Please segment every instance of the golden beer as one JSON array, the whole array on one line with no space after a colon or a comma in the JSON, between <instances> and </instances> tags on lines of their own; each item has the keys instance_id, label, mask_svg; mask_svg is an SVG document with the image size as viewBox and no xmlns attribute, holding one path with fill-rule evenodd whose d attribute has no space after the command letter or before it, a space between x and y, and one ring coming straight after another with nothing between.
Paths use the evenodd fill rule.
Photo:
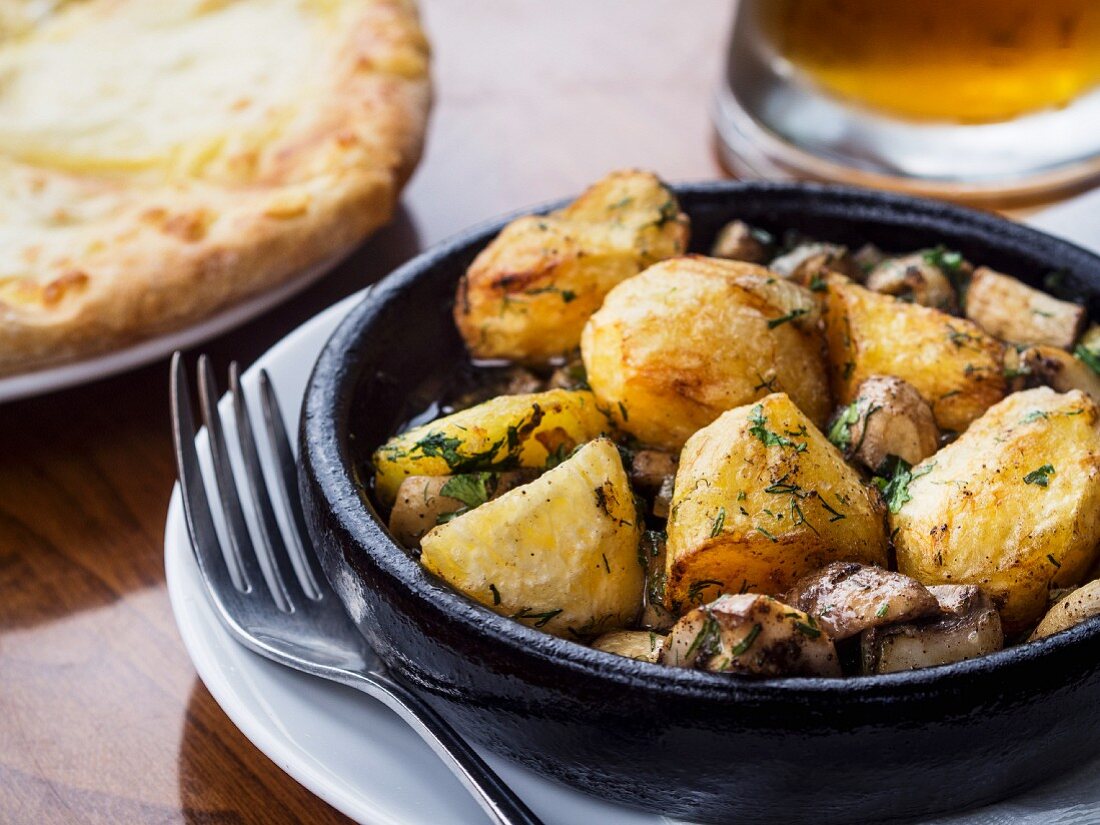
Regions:
<instances>
[{"instance_id":1,"label":"golden beer","mask_svg":"<svg viewBox=\"0 0 1100 825\"><path fill-rule=\"evenodd\" d=\"M865 106L908 119L976 123L1003 121L1046 108L1062 107L1100 83L1100 0L807 0L765 0L755 4L761 33L780 58L802 71L825 91Z\"/></svg>"}]
</instances>

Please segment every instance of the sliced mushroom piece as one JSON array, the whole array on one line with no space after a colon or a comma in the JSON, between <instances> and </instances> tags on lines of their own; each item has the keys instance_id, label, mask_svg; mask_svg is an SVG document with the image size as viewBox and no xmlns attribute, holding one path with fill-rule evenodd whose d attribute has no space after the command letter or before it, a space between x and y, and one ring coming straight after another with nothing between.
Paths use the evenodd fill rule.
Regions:
<instances>
[{"instance_id":1,"label":"sliced mushroom piece","mask_svg":"<svg viewBox=\"0 0 1100 825\"><path fill-rule=\"evenodd\" d=\"M654 497L652 511L655 517L667 519L670 515L672 499L675 491L675 476L668 476L663 481L660 487Z\"/></svg>"},{"instance_id":2,"label":"sliced mushroom piece","mask_svg":"<svg viewBox=\"0 0 1100 825\"><path fill-rule=\"evenodd\" d=\"M1090 618L1100 615L1100 580L1089 583L1075 590L1055 603L1048 611L1030 637L1029 641L1040 639L1068 629Z\"/></svg>"},{"instance_id":3,"label":"sliced mushroom piece","mask_svg":"<svg viewBox=\"0 0 1100 825\"><path fill-rule=\"evenodd\" d=\"M913 578L875 566L867 566L850 562L835 562L822 569L799 579L783 600L816 618L828 635L836 641L852 637L867 629L883 625L909 621L938 614L940 607L934 595L923 585Z\"/></svg>"},{"instance_id":4,"label":"sliced mushroom piece","mask_svg":"<svg viewBox=\"0 0 1100 825\"><path fill-rule=\"evenodd\" d=\"M566 362L553 371L546 383L546 389L588 389L587 378L583 362L578 352Z\"/></svg>"},{"instance_id":5,"label":"sliced mushroom piece","mask_svg":"<svg viewBox=\"0 0 1100 825\"><path fill-rule=\"evenodd\" d=\"M836 414L828 432L829 440L844 452L847 458L858 462L872 472L877 471L891 454L901 458L913 466L939 449L940 435L931 407L909 383L892 376L872 376L860 384L855 400Z\"/></svg>"},{"instance_id":6,"label":"sliced mushroom piece","mask_svg":"<svg viewBox=\"0 0 1100 825\"><path fill-rule=\"evenodd\" d=\"M1073 347L1085 321L1085 309L1079 305L1057 299L1012 277L985 267L979 267L973 274L966 298L966 316L993 336L1012 343L1058 347L1067 350Z\"/></svg>"},{"instance_id":7,"label":"sliced mushroom piece","mask_svg":"<svg viewBox=\"0 0 1100 825\"><path fill-rule=\"evenodd\" d=\"M859 248L852 256L853 261L864 275L869 272L877 265L887 258L887 255L879 248L876 245L868 243Z\"/></svg>"},{"instance_id":8,"label":"sliced mushroom piece","mask_svg":"<svg viewBox=\"0 0 1100 825\"><path fill-rule=\"evenodd\" d=\"M832 642L813 618L801 611L767 596L752 594L722 595L709 604L692 610L679 619L668 634L659 661L670 666L757 676L779 676L800 675L839 676L841 672L836 652Z\"/></svg>"},{"instance_id":9,"label":"sliced mushroom piece","mask_svg":"<svg viewBox=\"0 0 1100 825\"><path fill-rule=\"evenodd\" d=\"M651 631L639 631L621 630L607 633L599 637L590 644L592 648L630 658L653 663L657 662L665 639L664 635Z\"/></svg>"},{"instance_id":10,"label":"sliced mushroom piece","mask_svg":"<svg viewBox=\"0 0 1100 825\"><path fill-rule=\"evenodd\" d=\"M645 585L643 595L643 608L640 625L647 630L666 631L674 625L677 617L665 607L664 600L667 577L666 570L666 537L664 533L655 531L646 531L643 535L640 547L640 558L645 559Z\"/></svg>"},{"instance_id":11,"label":"sliced mushroom piece","mask_svg":"<svg viewBox=\"0 0 1100 825\"><path fill-rule=\"evenodd\" d=\"M770 233L752 227L740 220L735 220L726 224L720 231L711 250L711 255L715 257L760 264L764 263L771 257L774 241Z\"/></svg>"},{"instance_id":12,"label":"sliced mushroom piece","mask_svg":"<svg viewBox=\"0 0 1100 825\"><path fill-rule=\"evenodd\" d=\"M889 673L951 663L992 653L1003 647L1004 639L1000 617L989 598L979 587L972 585L940 585L928 587L939 603L940 617L915 622L872 628L861 635L862 670L866 674Z\"/></svg>"},{"instance_id":13,"label":"sliced mushroom piece","mask_svg":"<svg viewBox=\"0 0 1100 825\"><path fill-rule=\"evenodd\" d=\"M410 476L403 481L397 491L397 497L389 519L389 529L399 543L408 548L419 547L421 538L431 529L444 522L535 478L538 471L521 470L499 473L487 472L448 476Z\"/></svg>"},{"instance_id":14,"label":"sliced mushroom piece","mask_svg":"<svg viewBox=\"0 0 1100 825\"><path fill-rule=\"evenodd\" d=\"M633 486L645 492L656 492L668 477L675 476L678 464L678 456L670 453L653 450L640 450L633 454L629 476Z\"/></svg>"},{"instance_id":15,"label":"sliced mushroom piece","mask_svg":"<svg viewBox=\"0 0 1100 825\"><path fill-rule=\"evenodd\" d=\"M768 264L768 268L782 277L813 289L818 284L822 284L827 273L836 272L857 280L862 280L862 271L849 254L846 247L823 243L811 242L800 244L788 252L775 258Z\"/></svg>"},{"instance_id":16,"label":"sliced mushroom piece","mask_svg":"<svg viewBox=\"0 0 1100 825\"><path fill-rule=\"evenodd\" d=\"M1056 347L1046 346L1033 346L1020 350L1007 346L1005 353L1005 372L1013 391L1039 386L1048 386L1059 392L1066 392L1075 389L1083 391L1095 400L1100 402L1100 376L1080 358Z\"/></svg>"},{"instance_id":17,"label":"sliced mushroom piece","mask_svg":"<svg viewBox=\"0 0 1100 825\"><path fill-rule=\"evenodd\" d=\"M956 291L948 275L924 252L917 252L906 256L886 258L875 266L867 276L866 287L876 292L893 295L901 299L948 312L955 312L959 309Z\"/></svg>"}]
</instances>

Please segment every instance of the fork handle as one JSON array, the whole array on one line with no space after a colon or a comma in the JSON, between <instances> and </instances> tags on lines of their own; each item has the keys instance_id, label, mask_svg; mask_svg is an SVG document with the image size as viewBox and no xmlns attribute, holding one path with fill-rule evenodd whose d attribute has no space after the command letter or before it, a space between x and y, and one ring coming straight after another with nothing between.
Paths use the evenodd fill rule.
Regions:
<instances>
[{"instance_id":1,"label":"fork handle","mask_svg":"<svg viewBox=\"0 0 1100 825\"><path fill-rule=\"evenodd\" d=\"M344 680L354 687L381 701L398 714L435 752L467 789L494 823L501 825L544 825L541 821L476 752L461 735L425 701L410 689L395 680L375 674L346 673L357 678Z\"/></svg>"}]
</instances>

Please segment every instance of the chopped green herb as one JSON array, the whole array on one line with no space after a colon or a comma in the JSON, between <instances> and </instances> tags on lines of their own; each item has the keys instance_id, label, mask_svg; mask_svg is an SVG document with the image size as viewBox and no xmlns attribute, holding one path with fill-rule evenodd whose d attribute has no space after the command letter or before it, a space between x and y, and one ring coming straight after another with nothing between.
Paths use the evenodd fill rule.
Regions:
<instances>
[{"instance_id":1,"label":"chopped green herb","mask_svg":"<svg viewBox=\"0 0 1100 825\"><path fill-rule=\"evenodd\" d=\"M784 324L797 318L808 314L810 310L807 308L795 308L786 314L770 320L767 323L768 329L774 329Z\"/></svg>"},{"instance_id":2,"label":"chopped green herb","mask_svg":"<svg viewBox=\"0 0 1100 825\"><path fill-rule=\"evenodd\" d=\"M610 568L608 560L605 553L601 553L603 564L607 573L610 574Z\"/></svg>"},{"instance_id":3,"label":"chopped green herb","mask_svg":"<svg viewBox=\"0 0 1100 825\"><path fill-rule=\"evenodd\" d=\"M1049 477L1056 472L1054 467L1050 464L1045 464L1024 476L1023 480L1027 484L1035 485L1046 488L1049 483Z\"/></svg>"},{"instance_id":4,"label":"chopped green herb","mask_svg":"<svg viewBox=\"0 0 1100 825\"><path fill-rule=\"evenodd\" d=\"M499 591L494 583L489 583L489 590L491 591L493 598L493 604L498 606L501 602L501 597Z\"/></svg>"},{"instance_id":5,"label":"chopped green herb","mask_svg":"<svg viewBox=\"0 0 1100 825\"><path fill-rule=\"evenodd\" d=\"M821 630L809 623L798 621L795 622L796 629L809 638L814 639L819 638L822 634ZM812 616L809 621L813 622Z\"/></svg>"},{"instance_id":6,"label":"chopped green herb","mask_svg":"<svg viewBox=\"0 0 1100 825\"><path fill-rule=\"evenodd\" d=\"M852 361L846 361L843 367L842 375L843 379L847 380L851 377L854 372L855 368L855 363Z\"/></svg>"},{"instance_id":7,"label":"chopped green herb","mask_svg":"<svg viewBox=\"0 0 1100 825\"><path fill-rule=\"evenodd\" d=\"M703 625L686 652L684 657L689 657L698 649L702 655L711 655L720 649L720 626L715 618L708 612L704 612Z\"/></svg>"},{"instance_id":8,"label":"chopped green herb","mask_svg":"<svg viewBox=\"0 0 1100 825\"><path fill-rule=\"evenodd\" d=\"M710 535L711 538L718 536L722 531L726 517L726 511L724 507L720 507L717 515L713 523Z\"/></svg>"},{"instance_id":9,"label":"chopped green herb","mask_svg":"<svg viewBox=\"0 0 1100 825\"><path fill-rule=\"evenodd\" d=\"M1095 373L1100 374L1100 354L1082 345L1078 345L1074 351L1074 355L1091 369Z\"/></svg>"},{"instance_id":10,"label":"chopped green herb","mask_svg":"<svg viewBox=\"0 0 1100 825\"><path fill-rule=\"evenodd\" d=\"M693 582L688 591L688 600L693 603L697 604L702 601L702 592L709 587L723 588L724 582L717 580L700 580Z\"/></svg>"},{"instance_id":11,"label":"chopped green herb","mask_svg":"<svg viewBox=\"0 0 1100 825\"><path fill-rule=\"evenodd\" d=\"M1056 560L1053 554L1047 554L1048 559L1056 568L1060 568L1061 564Z\"/></svg>"},{"instance_id":12,"label":"chopped green herb","mask_svg":"<svg viewBox=\"0 0 1100 825\"><path fill-rule=\"evenodd\" d=\"M881 492L890 512L896 514L911 498L909 491L909 484L913 481L930 472L935 465L934 461L913 471L912 466L902 458L891 455L873 479L872 484Z\"/></svg>"},{"instance_id":13,"label":"chopped green herb","mask_svg":"<svg viewBox=\"0 0 1100 825\"><path fill-rule=\"evenodd\" d=\"M629 415L627 409L622 401L618 401L618 407L623 421L625 422L629 421Z\"/></svg>"},{"instance_id":14,"label":"chopped green herb","mask_svg":"<svg viewBox=\"0 0 1100 825\"><path fill-rule=\"evenodd\" d=\"M749 434L758 438L767 446L781 446L792 447L798 452L804 452L808 446L806 442L797 443L785 437L767 429L762 405L758 404L752 410L749 420L752 425L748 430Z\"/></svg>"},{"instance_id":15,"label":"chopped green herb","mask_svg":"<svg viewBox=\"0 0 1100 825\"><path fill-rule=\"evenodd\" d=\"M1041 410L1032 410L1023 417L1022 423L1032 423L1041 419L1049 419L1049 413Z\"/></svg>"},{"instance_id":16,"label":"chopped green herb","mask_svg":"<svg viewBox=\"0 0 1100 825\"><path fill-rule=\"evenodd\" d=\"M838 511L829 505L820 493L816 493L817 497L824 509L830 513L832 517L829 519L830 523L845 519L846 515Z\"/></svg>"},{"instance_id":17,"label":"chopped green herb","mask_svg":"<svg viewBox=\"0 0 1100 825\"><path fill-rule=\"evenodd\" d=\"M819 274L814 274L809 283L809 289L814 292L825 292L827 289L827 285L823 277Z\"/></svg>"},{"instance_id":18,"label":"chopped green herb","mask_svg":"<svg viewBox=\"0 0 1100 825\"><path fill-rule=\"evenodd\" d=\"M772 543L777 543L777 538L771 533L765 529L761 527L757 526L755 529L769 539Z\"/></svg>"},{"instance_id":19,"label":"chopped green herb","mask_svg":"<svg viewBox=\"0 0 1100 825\"><path fill-rule=\"evenodd\" d=\"M732 656L738 656L742 655L749 650L764 628L757 622L750 630L742 640L730 650Z\"/></svg>"},{"instance_id":20,"label":"chopped green herb","mask_svg":"<svg viewBox=\"0 0 1100 825\"><path fill-rule=\"evenodd\" d=\"M481 472L454 476L448 479L440 489L441 495L461 501L467 508L473 509L487 502L491 495L490 488L494 479L494 474L486 472Z\"/></svg>"},{"instance_id":21,"label":"chopped green herb","mask_svg":"<svg viewBox=\"0 0 1100 825\"><path fill-rule=\"evenodd\" d=\"M834 421L827 435L828 440L840 449L845 451L851 444L851 427L859 421L859 415L858 402L853 402L844 408Z\"/></svg>"},{"instance_id":22,"label":"chopped green herb","mask_svg":"<svg viewBox=\"0 0 1100 825\"><path fill-rule=\"evenodd\" d=\"M525 607L518 612L512 615L511 618L520 620L531 619L536 620L533 626L537 628L543 627L551 621L555 617L564 611L561 608L550 610L540 613L533 613L530 608Z\"/></svg>"},{"instance_id":23,"label":"chopped green herb","mask_svg":"<svg viewBox=\"0 0 1100 825\"><path fill-rule=\"evenodd\" d=\"M877 610L875 614L876 618L881 618L885 617L889 609L889 602L883 602Z\"/></svg>"}]
</instances>

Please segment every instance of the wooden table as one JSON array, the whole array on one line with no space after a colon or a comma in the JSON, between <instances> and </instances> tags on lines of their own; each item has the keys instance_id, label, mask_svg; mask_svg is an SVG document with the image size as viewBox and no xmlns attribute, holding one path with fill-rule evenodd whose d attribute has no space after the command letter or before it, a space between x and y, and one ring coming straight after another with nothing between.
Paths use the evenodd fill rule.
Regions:
<instances>
[{"instance_id":1,"label":"wooden table","mask_svg":"<svg viewBox=\"0 0 1100 825\"><path fill-rule=\"evenodd\" d=\"M0 407L0 823L335 822L347 820L288 778L237 731L198 680L176 631L164 584L162 541L166 509L174 478L167 415L167 362L90 386ZM425 0L424 17L435 47L436 102L425 156L392 226L374 236L348 263L291 304L205 346L222 376L230 358L248 364L282 336L333 301L380 277L419 250L482 218L576 191L613 168L633 165L651 168L670 180L713 178L721 174L712 149L707 103L718 72L731 6L727 0L695 0L690 4L653 0L563 0L539 4L514 0Z\"/></svg>"}]
</instances>

